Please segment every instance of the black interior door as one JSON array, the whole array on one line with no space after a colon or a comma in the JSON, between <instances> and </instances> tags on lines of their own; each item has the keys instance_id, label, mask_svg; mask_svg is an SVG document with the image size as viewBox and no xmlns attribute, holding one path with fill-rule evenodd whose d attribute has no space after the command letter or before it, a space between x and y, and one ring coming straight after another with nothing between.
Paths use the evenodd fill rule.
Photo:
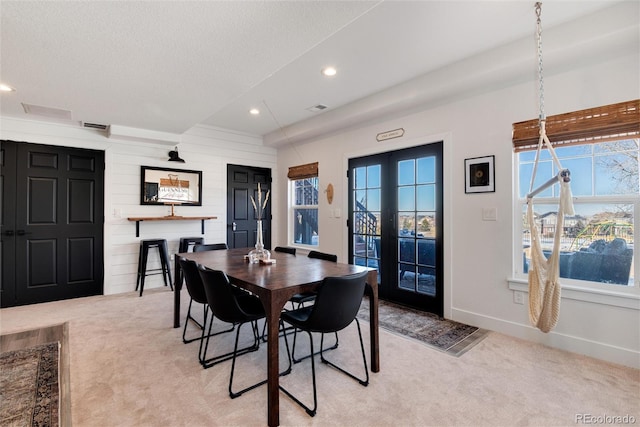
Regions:
<instances>
[{"instance_id":1,"label":"black interior door","mask_svg":"<svg viewBox=\"0 0 640 427\"><path fill-rule=\"evenodd\" d=\"M237 165L228 165L227 169L227 245L231 248L252 247L256 244L257 234L257 216L251 201L251 197L258 202L258 183L262 193L261 200L265 201L266 193L271 187L271 169L260 168ZM271 200L265 207L262 220L264 247L271 249Z\"/></svg>"},{"instance_id":2,"label":"black interior door","mask_svg":"<svg viewBox=\"0 0 640 427\"><path fill-rule=\"evenodd\" d=\"M101 151L2 141L3 160L7 167L3 167L2 218L2 307L35 303L102 294L103 290L104 159L105 154Z\"/></svg>"},{"instance_id":3,"label":"black interior door","mask_svg":"<svg viewBox=\"0 0 640 427\"><path fill-rule=\"evenodd\" d=\"M354 264L365 265L379 269L379 297L443 316L442 244L442 142L349 160L349 186L350 190L349 207L350 258Z\"/></svg>"}]
</instances>

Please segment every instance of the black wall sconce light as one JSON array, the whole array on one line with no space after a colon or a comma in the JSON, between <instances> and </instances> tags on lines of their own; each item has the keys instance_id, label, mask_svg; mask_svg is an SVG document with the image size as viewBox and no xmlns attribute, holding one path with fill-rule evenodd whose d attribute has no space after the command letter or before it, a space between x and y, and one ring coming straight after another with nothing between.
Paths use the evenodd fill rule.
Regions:
<instances>
[{"instance_id":1,"label":"black wall sconce light","mask_svg":"<svg viewBox=\"0 0 640 427\"><path fill-rule=\"evenodd\" d=\"M185 163L185 160L181 159L179 156L177 146L176 146L174 151L171 151L167 154L169 154L169 158L168 161L171 161Z\"/></svg>"}]
</instances>

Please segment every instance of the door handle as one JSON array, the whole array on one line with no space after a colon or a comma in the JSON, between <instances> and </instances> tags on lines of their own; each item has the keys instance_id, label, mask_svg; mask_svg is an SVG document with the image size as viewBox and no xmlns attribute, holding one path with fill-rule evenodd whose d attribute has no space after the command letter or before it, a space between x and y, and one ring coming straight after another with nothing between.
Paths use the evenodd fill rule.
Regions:
<instances>
[{"instance_id":1,"label":"door handle","mask_svg":"<svg viewBox=\"0 0 640 427\"><path fill-rule=\"evenodd\" d=\"M23 236L28 234L32 234L31 232L27 232L24 230L17 230L16 233L18 236Z\"/></svg>"},{"instance_id":2,"label":"door handle","mask_svg":"<svg viewBox=\"0 0 640 427\"><path fill-rule=\"evenodd\" d=\"M232 231L236 231L237 227L237 226L236 222L232 222Z\"/></svg>"}]
</instances>

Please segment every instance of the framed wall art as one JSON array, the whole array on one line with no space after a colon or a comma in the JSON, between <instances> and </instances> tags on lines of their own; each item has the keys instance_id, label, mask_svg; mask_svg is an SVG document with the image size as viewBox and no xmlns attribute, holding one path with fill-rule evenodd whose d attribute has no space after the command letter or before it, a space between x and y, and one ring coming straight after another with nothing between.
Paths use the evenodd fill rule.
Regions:
<instances>
[{"instance_id":1,"label":"framed wall art","mask_svg":"<svg viewBox=\"0 0 640 427\"><path fill-rule=\"evenodd\" d=\"M161 167L141 166L141 199L140 204L147 205L177 204L184 206L202 206L202 172L193 170L173 169Z\"/></svg>"},{"instance_id":2,"label":"framed wall art","mask_svg":"<svg viewBox=\"0 0 640 427\"><path fill-rule=\"evenodd\" d=\"M495 174L494 165L495 155L465 159L465 193L474 193L495 192Z\"/></svg>"}]
</instances>

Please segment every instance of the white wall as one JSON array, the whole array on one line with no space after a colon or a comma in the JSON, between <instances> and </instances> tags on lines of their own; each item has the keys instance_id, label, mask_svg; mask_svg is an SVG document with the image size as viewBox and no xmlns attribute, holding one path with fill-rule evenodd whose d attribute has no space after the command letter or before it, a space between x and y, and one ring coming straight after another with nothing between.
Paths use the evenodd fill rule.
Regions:
<instances>
[{"instance_id":1,"label":"white wall","mask_svg":"<svg viewBox=\"0 0 640 427\"><path fill-rule=\"evenodd\" d=\"M135 290L139 239L167 238L170 255L177 252L180 237L201 237L201 221L157 221L140 223L140 237L135 237L135 222L128 221L127 217L149 217L169 215L169 207L140 205L140 165L159 166L182 169L201 170L203 174L202 206L175 207L175 215L190 216L216 216L218 219L205 221L205 243L226 242L226 179L227 164L236 164L274 169L276 162L276 149L263 147L261 138L207 127L197 127L182 135L179 152L185 163L168 162L168 152L173 149L173 145L125 141L109 138L104 133L65 125L46 124L22 120L3 118L1 122L0 139L101 150L105 150L105 190L104 265L105 271L104 294L113 294ZM145 288L164 286L160 275L146 277ZM155 252L149 257L149 268L159 268L159 260Z\"/></svg>"},{"instance_id":2,"label":"white wall","mask_svg":"<svg viewBox=\"0 0 640 427\"><path fill-rule=\"evenodd\" d=\"M512 276L513 199L514 185L512 177L514 160L511 142L512 123L538 117L537 82L531 81L436 107L401 117L366 125L316 139L301 145L278 149L279 193L286 192L286 171L289 166L319 161L319 178L321 190L332 182L336 194L334 204L328 205L325 197L320 200L320 250L339 254L340 261L347 261L347 231L344 214L339 218L331 217L332 210L338 208L347 213L346 171L349 158L444 140L444 279L445 317L493 330L632 366L640 367L640 306L637 292L626 302L627 308L563 298L559 323L552 333L544 334L529 326L527 304L515 304L507 279ZM546 80L546 113L550 115L639 98L639 58L637 52L550 76ZM495 154L496 193L464 194L464 159ZM375 134L399 128L405 129L404 137L377 143ZM277 211L283 213L280 223L278 241L286 241L286 201L280 200ZM497 222L483 221L481 217L482 208L497 207Z\"/></svg>"}]
</instances>

